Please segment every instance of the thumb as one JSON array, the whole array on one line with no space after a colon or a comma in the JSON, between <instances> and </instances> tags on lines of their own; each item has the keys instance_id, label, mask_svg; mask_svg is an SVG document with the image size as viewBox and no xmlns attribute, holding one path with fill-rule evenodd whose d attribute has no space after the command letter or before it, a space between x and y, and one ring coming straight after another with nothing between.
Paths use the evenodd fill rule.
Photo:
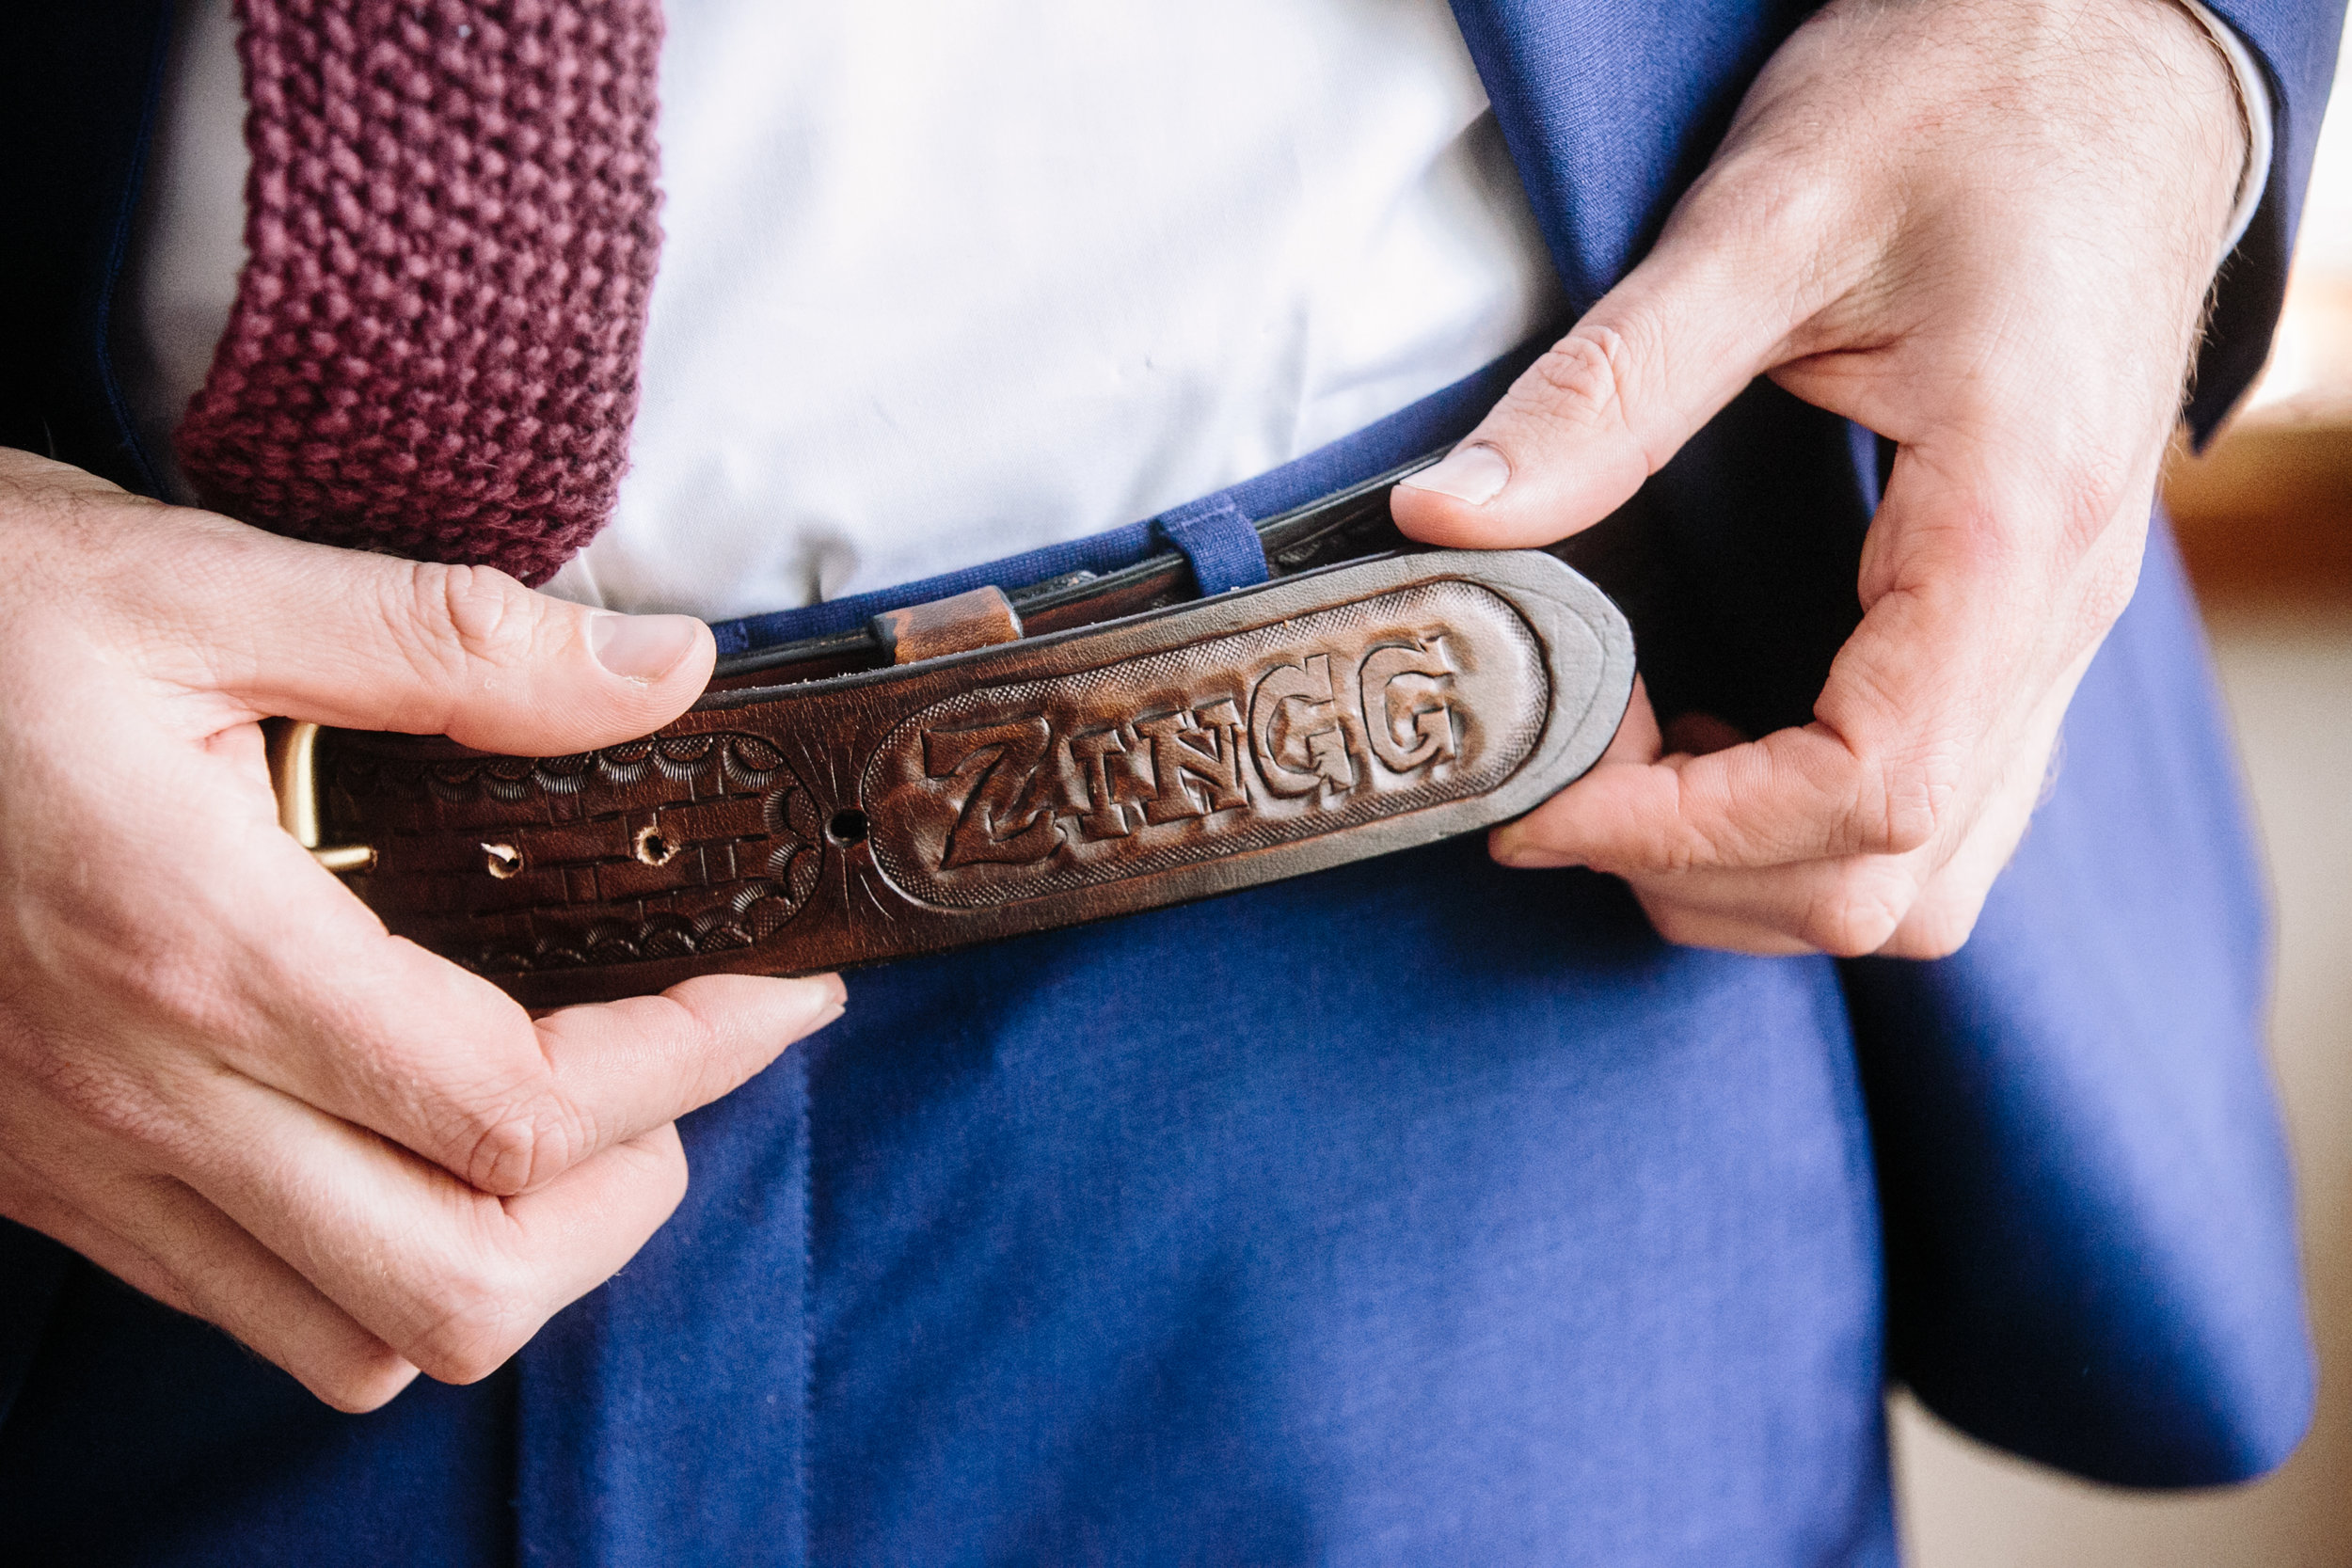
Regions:
<instances>
[{"instance_id":1,"label":"thumb","mask_svg":"<svg viewBox=\"0 0 2352 1568\"><path fill-rule=\"evenodd\" d=\"M243 557L238 571L212 574L237 584L239 604L215 604L217 644L229 651L218 686L255 711L341 726L441 735L483 751L553 755L592 749L648 734L682 713L705 689L715 659L715 639L701 620L684 615L627 616L537 594L494 567L431 564L281 540L240 530L224 546Z\"/></svg>"},{"instance_id":2,"label":"thumb","mask_svg":"<svg viewBox=\"0 0 2352 1568\"><path fill-rule=\"evenodd\" d=\"M1475 548L1529 547L1553 543L1600 519L1624 502L1692 434L1769 365L1788 328L1787 305L1770 296L1769 268L1742 272L1728 263L1734 252L1682 223L1563 339L1527 369L1476 428L1439 463L1402 481L1391 499L1395 522L1407 536L1432 545Z\"/></svg>"}]
</instances>

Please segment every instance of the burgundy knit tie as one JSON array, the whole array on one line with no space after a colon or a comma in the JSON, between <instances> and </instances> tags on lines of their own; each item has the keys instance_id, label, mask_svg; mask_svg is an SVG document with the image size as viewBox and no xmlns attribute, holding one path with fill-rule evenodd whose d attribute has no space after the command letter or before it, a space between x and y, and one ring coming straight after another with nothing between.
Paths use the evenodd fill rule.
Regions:
<instances>
[{"instance_id":1,"label":"burgundy knit tie","mask_svg":"<svg viewBox=\"0 0 2352 1568\"><path fill-rule=\"evenodd\" d=\"M215 363L175 439L182 465L206 504L278 533L425 560L497 565L534 584L552 575L611 515L637 401L639 352L658 247L654 88L661 24L659 0L237 0L248 107L247 261Z\"/></svg>"}]
</instances>

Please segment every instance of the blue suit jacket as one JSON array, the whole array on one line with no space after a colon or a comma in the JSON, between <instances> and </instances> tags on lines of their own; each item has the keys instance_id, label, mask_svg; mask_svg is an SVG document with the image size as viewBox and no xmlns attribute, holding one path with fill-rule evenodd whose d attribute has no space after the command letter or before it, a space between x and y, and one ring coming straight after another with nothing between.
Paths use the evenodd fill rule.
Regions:
<instances>
[{"instance_id":1,"label":"blue suit jacket","mask_svg":"<svg viewBox=\"0 0 2352 1568\"><path fill-rule=\"evenodd\" d=\"M2254 1475L2285 1456L2312 1404L2286 1168L2262 1054L2264 905L2200 639L2177 564L2163 544L2069 717L2063 773L1963 952L1939 963L1754 959L1663 947L1615 884L1581 873L1503 874L1460 842L1195 907L865 974L828 1036L686 1124L694 1190L642 1257L483 1386L415 1388L375 1417L337 1417L211 1332L146 1303L36 1235L0 1227L0 1533L66 1560L246 1561L336 1555L443 1561L1863 1561L1892 1556L1878 1389L1891 1374L1963 1427L2018 1451L2113 1481L2195 1485ZM1857 610L1852 583L1882 455L1868 436L1759 385L1657 476L1642 501L1673 605L1641 628L1661 706L1704 705L1757 731L1802 720ZM1588 305L1639 255L1803 5L1458 0L1456 9L1573 301ZM147 488L107 360L108 326L165 30L154 4L41 8L8 89L0 297L11 298L0 436ZM2208 428L2261 361L2337 37L2332 6L2222 5L2271 72L2280 143L2265 205L2221 291L2192 414ZM1254 515L1473 420L1491 377L1235 493ZM723 629L739 643L808 628L792 615Z\"/></svg>"}]
</instances>

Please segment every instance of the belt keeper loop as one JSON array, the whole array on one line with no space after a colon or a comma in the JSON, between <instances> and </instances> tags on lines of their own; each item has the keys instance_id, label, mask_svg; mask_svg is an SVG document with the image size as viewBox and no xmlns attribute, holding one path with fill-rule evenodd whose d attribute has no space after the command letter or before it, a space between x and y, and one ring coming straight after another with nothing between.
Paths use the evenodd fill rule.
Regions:
<instances>
[{"instance_id":1,"label":"belt keeper loop","mask_svg":"<svg viewBox=\"0 0 2352 1568\"><path fill-rule=\"evenodd\" d=\"M948 597L882 612L872 617L868 626L879 646L899 665L1020 640L1025 634L1018 613L999 587L986 585Z\"/></svg>"},{"instance_id":2,"label":"belt keeper loop","mask_svg":"<svg viewBox=\"0 0 2352 1568\"><path fill-rule=\"evenodd\" d=\"M1200 595L1206 598L1231 590L1264 583L1269 578L1268 562L1254 522L1226 495L1216 495L1175 508L1152 519L1152 531L1184 555L1191 565Z\"/></svg>"}]
</instances>

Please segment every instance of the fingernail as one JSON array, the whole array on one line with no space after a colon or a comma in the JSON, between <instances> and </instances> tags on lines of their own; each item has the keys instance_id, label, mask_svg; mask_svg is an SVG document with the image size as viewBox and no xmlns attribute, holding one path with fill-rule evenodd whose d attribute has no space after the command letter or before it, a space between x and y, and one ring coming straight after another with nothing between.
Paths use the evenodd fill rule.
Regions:
<instances>
[{"instance_id":1,"label":"fingernail","mask_svg":"<svg viewBox=\"0 0 2352 1568\"><path fill-rule=\"evenodd\" d=\"M1403 486L1437 491L1473 505L1483 505L1501 492L1510 478L1510 466L1499 451L1483 443L1458 447L1435 466L1401 481Z\"/></svg>"},{"instance_id":2,"label":"fingernail","mask_svg":"<svg viewBox=\"0 0 2352 1568\"><path fill-rule=\"evenodd\" d=\"M846 988L838 975L830 974L816 976L781 978L761 983L778 988L791 998L781 1010L778 1024L797 1039L822 1029L842 1016L846 1006Z\"/></svg>"},{"instance_id":3,"label":"fingernail","mask_svg":"<svg viewBox=\"0 0 2352 1568\"><path fill-rule=\"evenodd\" d=\"M1494 859L1508 869L1562 869L1578 867L1585 863L1577 858L1553 852L1528 849L1496 852Z\"/></svg>"},{"instance_id":4,"label":"fingernail","mask_svg":"<svg viewBox=\"0 0 2352 1568\"><path fill-rule=\"evenodd\" d=\"M815 994L807 999L811 1006L811 1021L805 1027L809 1032L821 1027L841 1016L846 1006L846 988L838 974L829 974L797 979L792 982L796 987Z\"/></svg>"},{"instance_id":5,"label":"fingernail","mask_svg":"<svg viewBox=\"0 0 2352 1568\"><path fill-rule=\"evenodd\" d=\"M700 636L701 623L691 616L671 614L637 616L597 611L592 618L588 633L590 650L599 664L615 675L633 680L653 681L668 673L691 652Z\"/></svg>"},{"instance_id":6,"label":"fingernail","mask_svg":"<svg viewBox=\"0 0 2352 1568\"><path fill-rule=\"evenodd\" d=\"M1489 842L1490 856L1500 864L1511 869L1555 869L1581 864L1574 856L1523 843L1518 839L1495 835Z\"/></svg>"}]
</instances>

